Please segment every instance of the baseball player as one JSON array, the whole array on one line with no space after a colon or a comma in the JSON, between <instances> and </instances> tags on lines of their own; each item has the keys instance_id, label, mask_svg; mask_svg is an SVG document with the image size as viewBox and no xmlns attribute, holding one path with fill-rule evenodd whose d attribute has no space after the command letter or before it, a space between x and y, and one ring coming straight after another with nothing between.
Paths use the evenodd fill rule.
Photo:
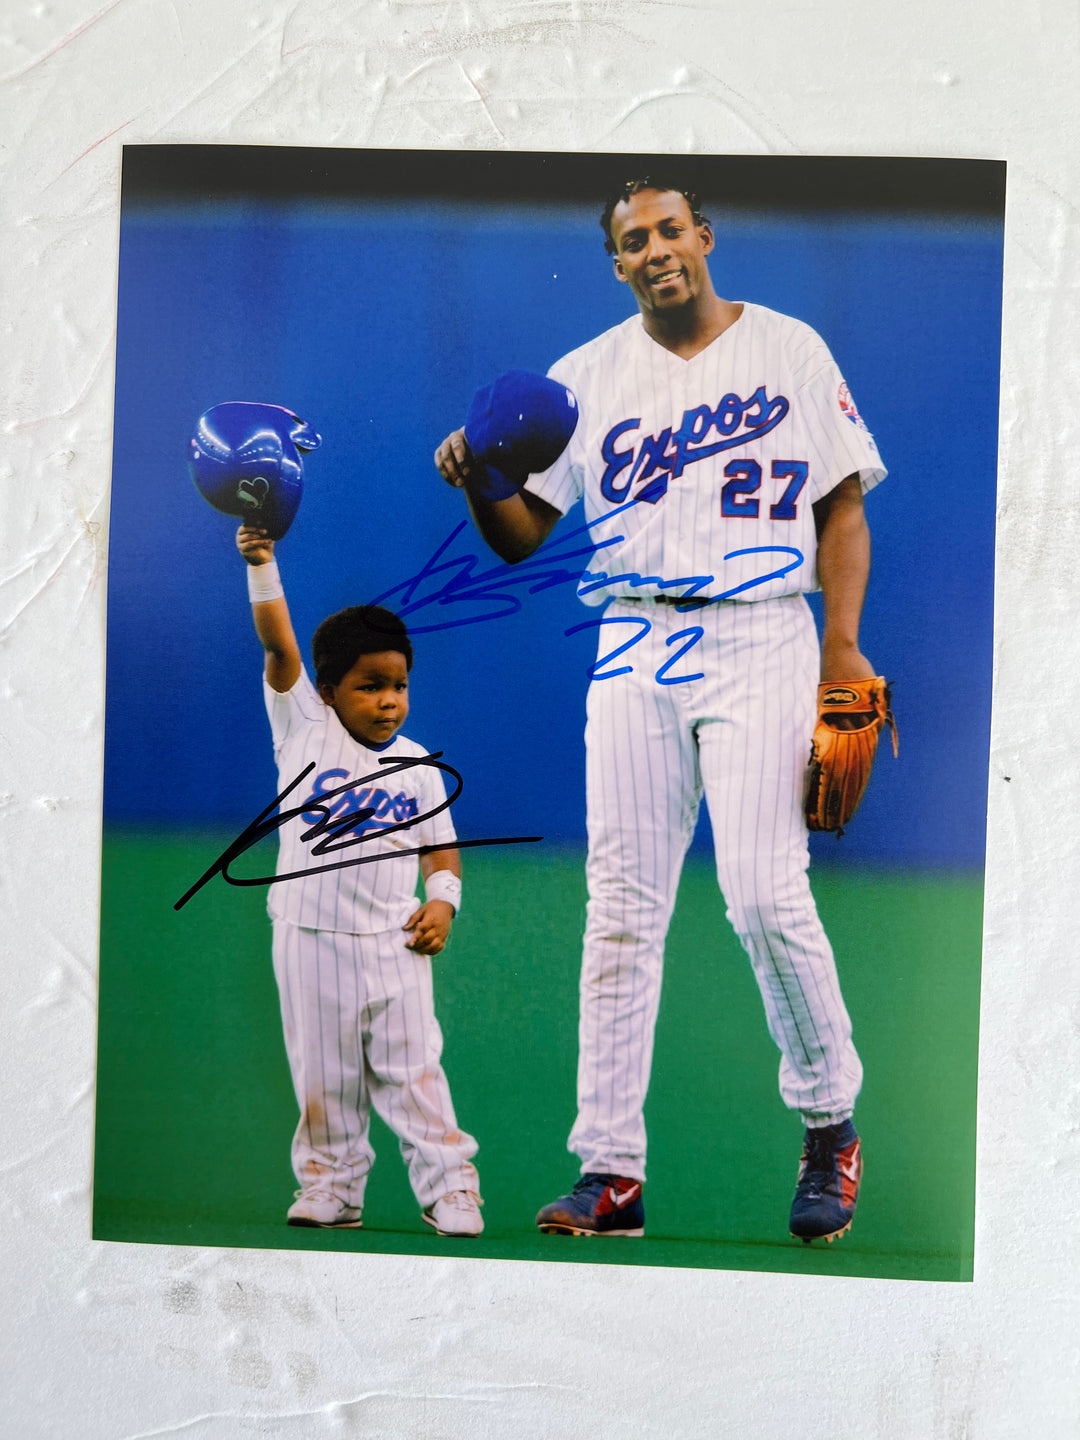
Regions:
<instances>
[{"instance_id":1,"label":"baseball player","mask_svg":"<svg viewBox=\"0 0 1080 1440\"><path fill-rule=\"evenodd\" d=\"M458 1127L441 1059L442 1038L433 1007L431 958L444 948L461 896L460 860L448 811L445 790L437 767L395 763L426 756L423 748L398 733L408 714L408 676L414 655L403 622L381 606L351 607L324 620L313 637L314 686L302 663L271 542L264 528L241 525L237 546L246 563L255 630L266 652L264 690L282 791L313 761L315 768L288 805L310 801L310 808L280 828L277 875L314 872L270 886L274 969L280 995L286 1048L300 1112L291 1158L300 1189L286 1215L289 1225L359 1228L365 1187L374 1156L368 1129L372 1104L397 1137L423 1217L442 1236L475 1236L483 1232L474 1139ZM363 834L364 843L316 856L312 827L330 821L334 850ZM419 857L427 901L416 904L417 856L398 853L426 844L439 847ZM325 868L337 861L375 853L386 859L347 868ZM356 825L338 828L353 813Z\"/></svg>"},{"instance_id":2,"label":"baseball player","mask_svg":"<svg viewBox=\"0 0 1080 1440\"><path fill-rule=\"evenodd\" d=\"M824 341L805 324L758 305L734 303L716 294L707 264L715 238L693 192L658 176L629 182L610 197L601 221L617 278L631 289L639 313L556 362L548 374L576 395L581 418L561 458L514 493L488 483L485 466L459 429L440 444L434 460L444 480L464 488L481 535L505 561L518 562L538 547L579 497L598 548L578 590L594 616L599 644L587 700L588 906L580 996L578 1112L568 1145L581 1159L581 1180L536 1217L545 1233L642 1236L646 1146L643 1109L650 1071L665 939L702 792L708 804L726 913L751 961L780 1060L782 1100L801 1116L806 1132L789 1229L802 1239L833 1238L850 1228L861 1174L860 1142L851 1118L862 1075L830 948L810 892L804 797L818 681L851 681L877 673L859 649L858 630L871 553L862 497L886 472ZM805 591L824 591L824 631L820 649Z\"/></svg>"}]
</instances>

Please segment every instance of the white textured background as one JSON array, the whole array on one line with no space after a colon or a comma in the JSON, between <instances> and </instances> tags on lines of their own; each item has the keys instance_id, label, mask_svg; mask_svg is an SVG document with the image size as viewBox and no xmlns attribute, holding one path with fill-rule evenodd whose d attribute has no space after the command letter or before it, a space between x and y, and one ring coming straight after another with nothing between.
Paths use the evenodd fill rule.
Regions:
<instances>
[{"instance_id":1,"label":"white textured background","mask_svg":"<svg viewBox=\"0 0 1080 1440\"><path fill-rule=\"evenodd\" d=\"M3 1093L0 1131L1 1433L22 1437L423 1437L705 1437L954 1440L1080 1436L1080 1216L1077 912L1080 908L1077 618L1080 200L1080 11L1073 0L787 0L783 5L631 0L455 4L437 0L109 0L6 1L0 20L3 437L0 452L0 901ZM981 1069L976 1281L970 1286L726 1273L124 1246L89 1242L105 574L120 144L197 141L353 146L524 148L989 157L1009 160L998 562L998 629ZM942 695L942 726L964 696Z\"/></svg>"}]
</instances>

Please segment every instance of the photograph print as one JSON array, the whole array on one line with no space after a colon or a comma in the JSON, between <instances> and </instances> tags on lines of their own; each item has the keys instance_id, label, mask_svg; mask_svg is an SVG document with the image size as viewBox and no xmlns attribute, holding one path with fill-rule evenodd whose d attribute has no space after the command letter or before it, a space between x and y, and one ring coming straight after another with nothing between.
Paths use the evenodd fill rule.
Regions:
<instances>
[{"instance_id":1,"label":"photograph print","mask_svg":"<svg viewBox=\"0 0 1080 1440\"><path fill-rule=\"evenodd\" d=\"M111 1241L752 1270L947 1281L972 1279L980 960L993 627L994 529L1005 165L988 161L128 146L123 155L110 543L94 1237Z\"/></svg>"}]
</instances>

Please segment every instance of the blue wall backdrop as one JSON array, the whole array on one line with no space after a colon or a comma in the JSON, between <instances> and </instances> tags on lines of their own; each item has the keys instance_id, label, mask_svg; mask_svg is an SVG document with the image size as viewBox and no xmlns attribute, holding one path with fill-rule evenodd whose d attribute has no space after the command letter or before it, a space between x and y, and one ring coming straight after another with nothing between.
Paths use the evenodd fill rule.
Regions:
<instances>
[{"instance_id":1,"label":"blue wall backdrop","mask_svg":"<svg viewBox=\"0 0 1080 1440\"><path fill-rule=\"evenodd\" d=\"M320 620L343 605L370 600L409 579L467 515L462 497L436 477L431 452L464 415L474 390L511 366L544 371L554 359L629 314L630 293L613 278L592 207L521 200L171 198L133 201L125 194L121 239L109 592L105 819L175 825L232 824L253 818L277 788L260 688L261 650L253 635L234 522L213 512L193 489L184 459L195 418L215 402L242 398L286 405L321 430L324 446L305 461L305 501L277 555L302 646ZM891 472L867 501L875 561L864 621L863 650L891 678L902 743L899 763L884 750L861 813L841 843L824 836L814 847L827 861L970 867L982 863L991 681L993 562L1002 244L1001 223L963 213L730 210L708 204L718 236L711 269L721 295L765 304L807 320L827 339ZM594 635L563 633L587 616L567 582L531 596L510 617L418 634L409 734L461 770L466 788L453 813L462 838L537 833L558 844L584 841L583 698ZM447 553L496 565L469 524ZM556 530L550 545L583 522L578 508ZM410 621L419 628L447 618L429 609Z\"/></svg>"}]
</instances>

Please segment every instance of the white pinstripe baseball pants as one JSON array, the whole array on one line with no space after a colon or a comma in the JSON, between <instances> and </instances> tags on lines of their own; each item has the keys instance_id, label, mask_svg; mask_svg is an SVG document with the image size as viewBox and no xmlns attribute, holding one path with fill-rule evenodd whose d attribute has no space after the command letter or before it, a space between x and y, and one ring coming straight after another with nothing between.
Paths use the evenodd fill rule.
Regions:
<instances>
[{"instance_id":1,"label":"white pinstripe baseball pants","mask_svg":"<svg viewBox=\"0 0 1080 1440\"><path fill-rule=\"evenodd\" d=\"M807 834L803 812L806 769L815 717L819 652L814 620L802 595L751 603L724 603L686 612L648 600L615 600L604 618L651 623L648 633L622 655L596 668L602 673L630 665L631 671L590 684L587 707L588 908L581 982L577 1119L568 1143L583 1169L644 1180L646 1143L643 1109L650 1073L665 941L683 862L704 790L714 836L718 879L730 921L752 962L771 1035L781 1051L780 1090L784 1103L817 1126L849 1117L863 1077L830 948L809 889ZM601 626L598 655L606 655L642 625ZM696 628L704 631L681 658L669 664ZM698 673L704 678L663 684Z\"/></svg>"},{"instance_id":2,"label":"white pinstripe baseball pants","mask_svg":"<svg viewBox=\"0 0 1080 1440\"><path fill-rule=\"evenodd\" d=\"M451 1190L479 1190L478 1174L470 1161L478 1149L476 1141L457 1126L447 1080L441 1066L442 1035L434 1013L431 960L404 948L408 936L399 930L370 935L304 929L282 920L273 921L273 963L280 996L285 1044L301 1116L292 1143L292 1165L301 1188L329 1189L348 1205L362 1207L367 1176L375 1157L369 1138L371 1105L397 1136L414 1193L422 1209Z\"/></svg>"}]
</instances>

